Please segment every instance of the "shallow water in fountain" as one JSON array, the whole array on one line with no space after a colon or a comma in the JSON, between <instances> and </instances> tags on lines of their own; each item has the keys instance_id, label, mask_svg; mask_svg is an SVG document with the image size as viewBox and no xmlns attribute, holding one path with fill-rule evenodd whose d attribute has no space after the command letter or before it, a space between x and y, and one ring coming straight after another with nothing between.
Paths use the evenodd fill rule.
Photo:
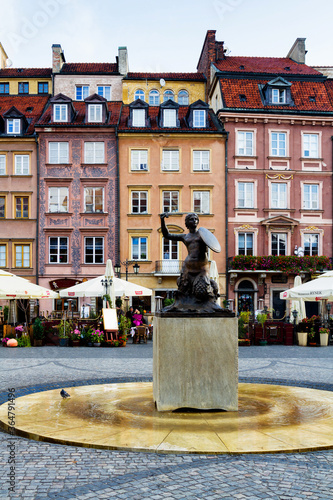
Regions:
<instances>
[{"instance_id":1,"label":"shallow water in fountain","mask_svg":"<svg viewBox=\"0 0 333 500\"><path fill-rule=\"evenodd\" d=\"M253 453L312 450L333 447L333 393L302 388L259 384L239 384L239 408L238 412L179 410L175 412L158 412L154 404L151 383L127 383L64 388L72 397L62 400L59 390L46 391L21 397L16 400L16 432L28 438L65 444L100 448L142 450L159 452L220 453ZM8 408L6 404L0 407L0 420L6 429Z\"/></svg>"}]
</instances>

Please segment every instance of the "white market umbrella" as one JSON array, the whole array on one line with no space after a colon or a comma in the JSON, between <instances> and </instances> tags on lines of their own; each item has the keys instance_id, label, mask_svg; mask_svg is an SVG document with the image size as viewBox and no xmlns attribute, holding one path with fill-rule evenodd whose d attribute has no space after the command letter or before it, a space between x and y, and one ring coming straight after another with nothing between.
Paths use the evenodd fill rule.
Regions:
<instances>
[{"instance_id":1,"label":"white market umbrella","mask_svg":"<svg viewBox=\"0 0 333 500\"><path fill-rule=\"evenodd\" d=\"M59 297L58 293L38 285L30 282L26 279L15 275L4 270L0 270L0 299L36 299L57 298Z\"/></svg>"},{"instance_id":2,"label":"white market umbrella","mask_svg":"<svg viewBox=\"0 0 333 500\"><path fill-rule=\"evenodd\" d=\"M60 297L102 297L105 293L105 288L100 281L106 279L106 275L100 276L74 286L59 291ZM152 296L152 290L130 282L114 277L113 280L114 292L115 296L120 297L124 295L127 296Z\"/></svg>"},{"instance_id":3,"label":"white market umbrella","mask_svg":"<svg viewBox=\"0 0 333 500\"><path fill-rule=\"evenodd\" d=\"M333 271L330 271L323 274L318 278L300 285L284 291L280 293L280 299L286 300L291 299L303 299L306 301L317 301L325 299L329 301L333 301Z\"/></svg>"},{"instance_id":4,"label":"white market umbrella","mask_svg":"<svg viewBox=\"0 0 333 500\"><path fill-rule=\"evenodd\" d=\"M292 300L291 305L291 309L289 310L293 311L296 310L298 314L297 315L296 323L298 324L301 320L305 318L306 316L305 304L304 299L301 298L297 299L296 298ZM302 281L300 275L296 275L294 281L294 288L302 285Z\"/></svg>"}]
</instances>

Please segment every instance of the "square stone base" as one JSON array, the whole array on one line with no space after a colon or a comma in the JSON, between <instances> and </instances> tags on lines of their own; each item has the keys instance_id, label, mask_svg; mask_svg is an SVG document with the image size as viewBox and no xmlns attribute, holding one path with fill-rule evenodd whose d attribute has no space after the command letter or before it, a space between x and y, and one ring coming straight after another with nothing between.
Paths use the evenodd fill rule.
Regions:
<instances>
[{"instance_id":1,"label":"square stone base","mask_svg":"<svg viewBox=\"0 0 333 500\"><path fill-rule=\"evenodd\" d=\"M159 411L168 411L180 408L211 409L218 409L230 411L237 411L238 407L238 333L237 318L211 317L154 317L153 370L153 397Z\"/></svg>"}]
</instances>

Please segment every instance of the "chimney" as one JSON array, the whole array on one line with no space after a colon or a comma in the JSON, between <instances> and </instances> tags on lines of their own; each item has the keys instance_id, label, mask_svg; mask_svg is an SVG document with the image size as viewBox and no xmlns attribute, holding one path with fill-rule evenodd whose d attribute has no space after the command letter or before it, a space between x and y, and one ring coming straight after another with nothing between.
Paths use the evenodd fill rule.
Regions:
<instances>
[{"instance_id":1,"label":"chimney","mask_svg":"<svg viewBox=\"0 0 333 500\"><path fill-rule=\"evenodd\" d=\"M216 41L215 43L216 55L216 61L218 60L222 60L225 58L224 49L224 42L220 42Z\"/></svg>"},{"instance_id":2,"label":"chimney","mask_svg":"<svg viewBox=\"0 0 333 500\"><path fill-rule=\"evenodd\" d=\"M53 73L59 73L64 63L66 62L64 53L62 49L60 44L53 44L52 47L52 69Z\"/></svg>"},{"instance_id":3,"label":"chimney","mask_svg":"<svg viewBox=\"0 0 333 500\"><path fill-rule=\"evenodd\" d=\"M8 58L8 57L1 43L0 44L0 69L2 69L6 68L6 62Z\"/></svg>"},{"instance_id":4,"label":"chimney","mask_svg":"<svg viewBox=\"0 0 333 500\"><path fill-rule=\"evenodd\" d=\"M128 72L128 58L127 47L118 47L118 69L120 74L124 76L126 76Z\"/></svg>"},{"instance_id":5,"label":"chimney","mask_svg":"<svg viewBox=\"0 0 333 500\"><path fill-rule=\"evenodd\" d=\"M305 56L307 52L305 49L305 42L306 38L297 38L287 55L287 58L289 58L296 62L301 64L305 64Z\"/></svg>"}]
</instances>

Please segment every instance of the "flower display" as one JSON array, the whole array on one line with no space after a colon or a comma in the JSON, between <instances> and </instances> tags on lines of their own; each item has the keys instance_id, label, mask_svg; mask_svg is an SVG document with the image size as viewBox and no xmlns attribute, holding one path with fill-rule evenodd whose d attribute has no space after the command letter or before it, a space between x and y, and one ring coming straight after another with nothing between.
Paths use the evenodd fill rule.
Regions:
<instances>
[{"instance_id":1,"label":"flower display","mask_svg":"<svg viewBox=\"0 0 333 500\"><path fill-rule=\"evenodd\" d=\"M327 328L322 327L320 328L319 329L319 333L322 334L329 334L329 329Z\"/></svg>"},{"instance_id":2,"label":"flower display","mask_svg":"<svg viewBox=\"0 0 333 500\"><path fill-rule=\"evenodd\" d=\"M104 339L104 332L97 329L96 330L95 329L91 335L92 342L97 343L99 343L103 341Z\"/></svg>"},{"instance_id":3,"label":"flower display","mask_svg":"<svg viewBox=\"0 0 333 500\"><path fill-rule=\"evenodd\" d=\"M301 272L313 273L325 269L330 270L331 266L329 258L325 256L306 256L302 257L292 256L260 256L238 255L229 260L229 269L248 271L268 270L272 270L280 271L287 274L298 274Z\"/></svg>"}]
</instances>

